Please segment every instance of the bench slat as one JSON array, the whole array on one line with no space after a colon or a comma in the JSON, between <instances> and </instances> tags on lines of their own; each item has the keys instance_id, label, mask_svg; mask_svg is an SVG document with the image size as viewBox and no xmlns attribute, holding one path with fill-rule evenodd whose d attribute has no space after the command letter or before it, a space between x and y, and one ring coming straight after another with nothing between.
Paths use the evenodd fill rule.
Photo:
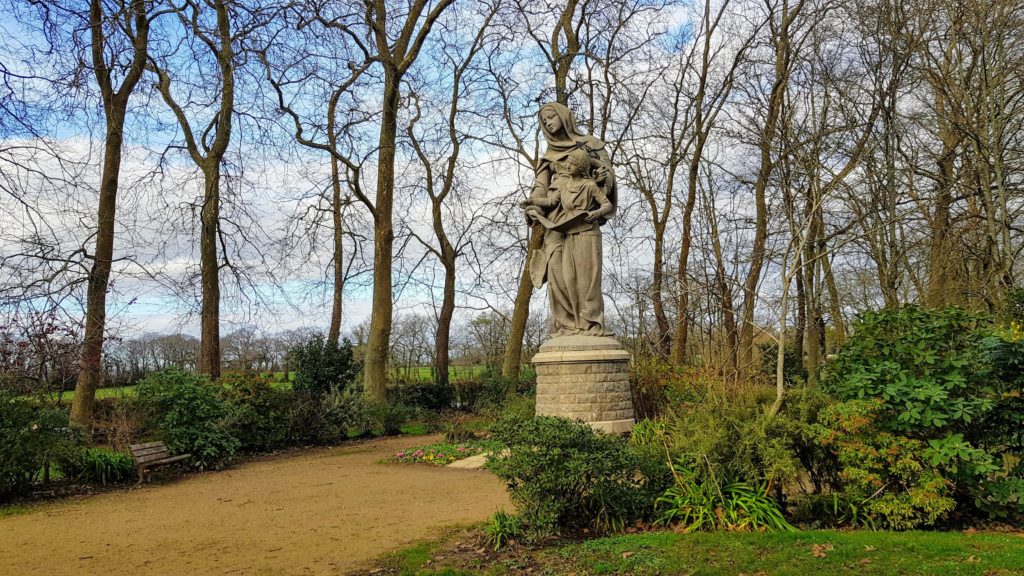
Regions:
<instances>
[{"instance_id":1,"label":"bench slat","mask_svg":"<svg viewBox=\"0 0 1024 576\"><path fill-rule=\"evenodd\" d=\"M190 457L190 454L175 456L159 460L147 462L145 465L148 466L160 465L172 463L180 461Z\"/></svg>"},{"instance_id":2,"label":"bench slat","mask_svg":"<svg viewBox=\"0 0 1024 576\"><path fill-rule=\"evenodd\" d=\"M165 442L157 441L156 442L152 442L133 445L128 446L133 453L137 450L156 447L165 446Z\"/></svg>"},{"instance_id":3,"label":"bench slat","mask_svg":"<svg viewBox=\"0 0 1024 576\"><path fill-rule=\"evenodd\" d=\"M168 447L161 445L163 446L154 447L132 451L132 454L137 457L149 455L155 453L168 452Z\"/></svg>"},{"instance_id":4,"label":"bench slat","mask_svg":"<svg viewBox=\"0 0 1024 576\"><path fill-rule=\"evenodd\" d=\"M164 451L164 452L143 456L135 458L137 464L142 464L160 460L165 459L171 456L170 452Z\"/></svg>"}]
</instances>

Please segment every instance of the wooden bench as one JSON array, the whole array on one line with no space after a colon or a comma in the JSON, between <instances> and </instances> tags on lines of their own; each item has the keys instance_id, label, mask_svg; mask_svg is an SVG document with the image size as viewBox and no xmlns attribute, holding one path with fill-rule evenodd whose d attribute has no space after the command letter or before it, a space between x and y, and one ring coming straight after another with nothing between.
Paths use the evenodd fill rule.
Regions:
<instances>
[{"instance_id":1,"label":"wooden bench","mask_svg":"<svg viewBox=\"0 0 1024 576\"><path fill-rule=\"evenodd\" d=\"M139 476L138 483L142 483L145 478L145 474L147 469L181 461L191 457L191 454L172 456L164 442L157 441L129 446L133 458L136 464Z\"/></svg>"}]
</instances>

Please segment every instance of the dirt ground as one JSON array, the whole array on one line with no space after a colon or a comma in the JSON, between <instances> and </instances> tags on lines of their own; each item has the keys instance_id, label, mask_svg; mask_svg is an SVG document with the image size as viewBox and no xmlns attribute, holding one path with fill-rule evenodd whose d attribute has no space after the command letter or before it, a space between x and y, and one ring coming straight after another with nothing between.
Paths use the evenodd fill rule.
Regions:
<instances>
[{"instance_id":1,"label":"dirt ground","mask_svg":"<svg viewBox=\"0 0 1024 576\"><path fill-rule=\"evenodd\" d=\"M406 437L262 458L219 472L188 476L171 482L45 505L25 514L0 519L0 574L6 576L51 575L253 575L344 574L363 566L378 555L438 534L441 527L483 520L499 508L510 508L504 486L487 471L381 464L377 462L396 450L434 441L437 437Z\"/></svg>"}]
</instances>

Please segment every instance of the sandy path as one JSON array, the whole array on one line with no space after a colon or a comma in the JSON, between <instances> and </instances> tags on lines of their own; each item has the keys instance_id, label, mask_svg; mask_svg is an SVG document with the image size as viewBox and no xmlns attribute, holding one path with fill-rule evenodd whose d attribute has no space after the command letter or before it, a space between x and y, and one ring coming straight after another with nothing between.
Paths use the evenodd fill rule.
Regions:
<instances>
[{"instance_id":1,"label":"sandy path","mask_svg":"<svg viewBox=\"0 0 1024 576\"><path fill-rule=\"evenodd\" d=\"M502 483L486 471L435 468L419 465L384 465L376 462L397 449L437 440L422 437L393 439L266 458L219 472L188 477L165 485L149 485L133 490L108 493L87 499L42 506L36 511L0 520L0 572L3 576L42 575L164 575L343 574L380 554L436 534L439 527L482 520L501 507L510 507Z\"/></svg>"}]
</instances>

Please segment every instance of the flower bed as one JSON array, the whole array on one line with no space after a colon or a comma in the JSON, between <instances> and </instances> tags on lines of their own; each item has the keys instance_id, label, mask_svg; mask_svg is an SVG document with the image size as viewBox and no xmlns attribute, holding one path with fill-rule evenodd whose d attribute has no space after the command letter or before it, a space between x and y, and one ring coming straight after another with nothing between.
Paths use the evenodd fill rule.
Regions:
<instances>
[{"instance_id":1,"label":"flower bed","mask_svg":"<svg viewBox=\"0 0 1024 576\"><path fill-rule=\"evenodd\" d=\"M461 459L496 450L500 448L499 444L491 440L482 440L462 443L455 443L443 442L405 449L395 453L386 461L394 463L422 463L437 466L444 466Z\"/></svg>"}]
</instances>

